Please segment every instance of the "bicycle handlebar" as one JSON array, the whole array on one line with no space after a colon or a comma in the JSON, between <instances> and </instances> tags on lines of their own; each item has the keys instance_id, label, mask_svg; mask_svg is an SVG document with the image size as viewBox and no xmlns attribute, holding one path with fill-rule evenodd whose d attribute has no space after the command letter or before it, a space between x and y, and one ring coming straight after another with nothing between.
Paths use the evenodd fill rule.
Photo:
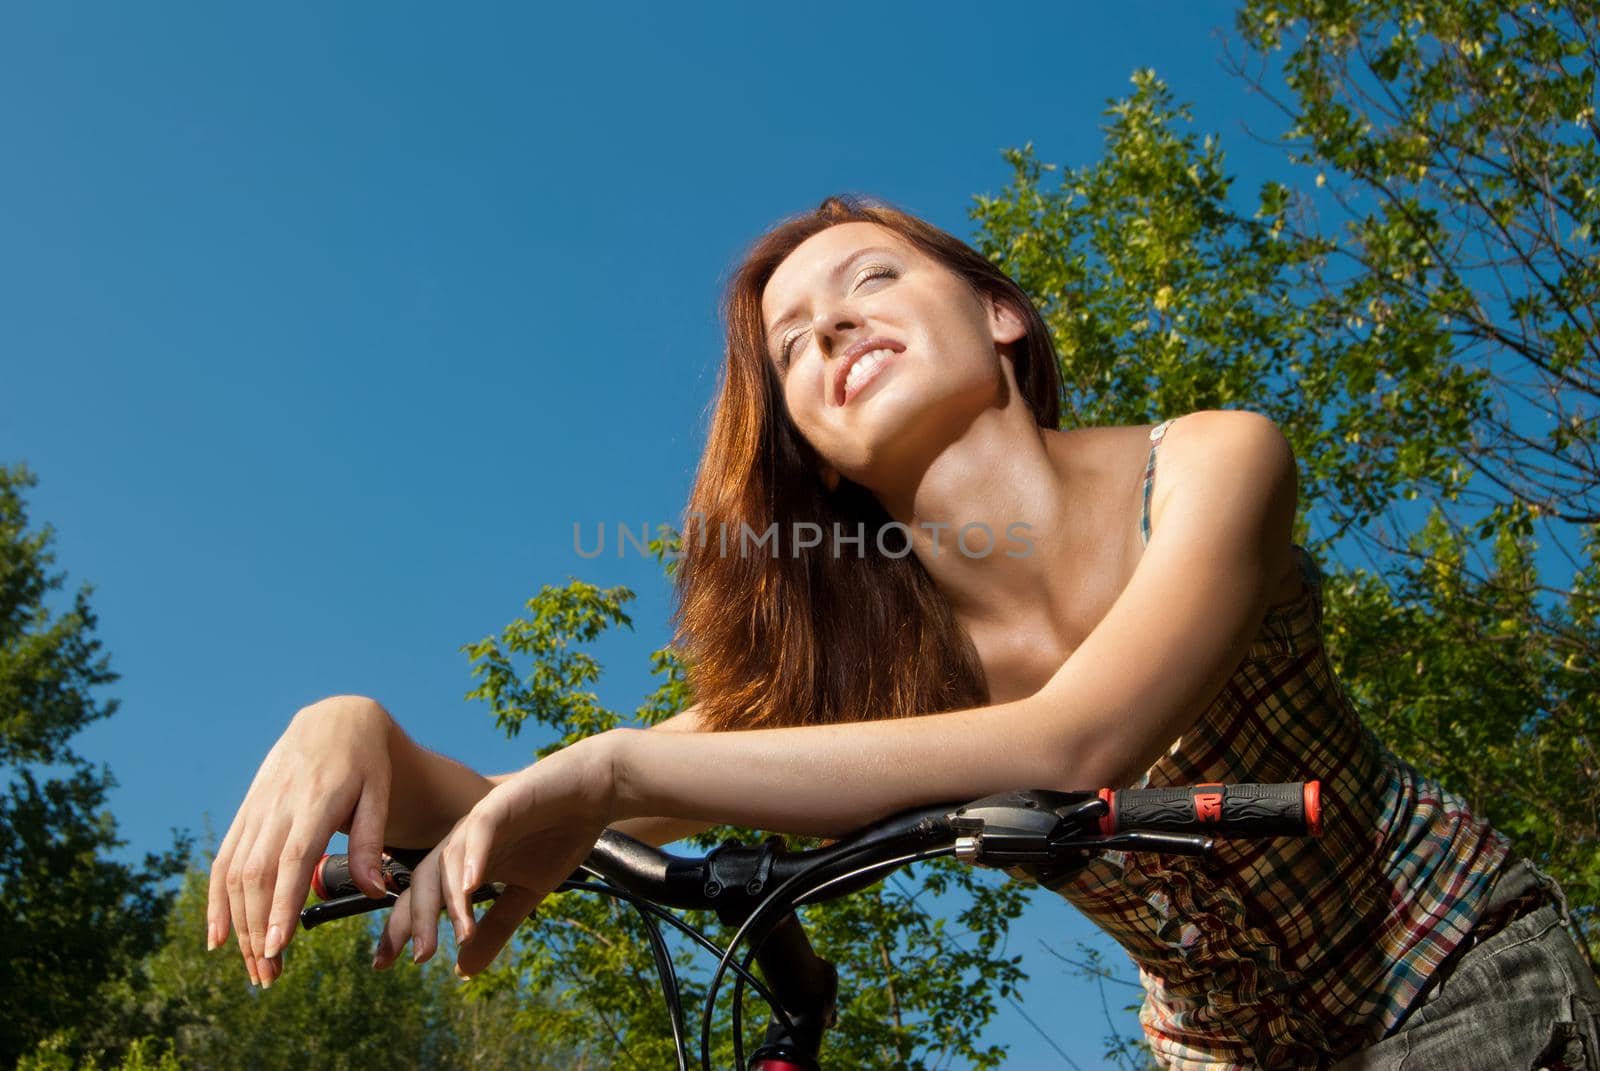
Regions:
<instances>
[{"instance_id":1,"label":"bicycle handlebar","mask_svg":"<svg viewBox=\"0 0 1600 1071\"><path fill-rule=\"evenodd\" d=\"M775 837L756 847L728 843L699 858L673 855L607 828L575 879L590 872L639 897L668 908L728 910L806 872L820 885L832 881L867 855L887 856L949 843L962 861L990 866L1061 863L1082 852L1109 849L1199 854L1212 848L1211 835L1234 837L1321 835L1320 782L1286 784L1209 784L1183 788L1103 789L1099 793L1034 790L995 795L963 805L932 805L897 813L829 846L789 854ZM313 889L323 901L302 913L306 929L351 912L317 910L352 897L366 898L350 878L346 856L326 855L313 873ZM393 893L409 886L410 867L424 852L392 853L384 860L383 875ZM842 897L872 884L882 876L871 871L829 887L827 899ZM385 900L370 900L356 910L374 910Z\"/></svg>"},{"instance_id":2,"label":"bicycle handlebar","mask_svg":"<svg viewBox=\"0 0 1600 1071\"><path fill-rule=\"evenodd\" d=\"M675 856L610 829L604 830L584 864L559 890L586 888L628 898L647 915L669 920L723 957L707 995L701 1035L702 1067L709 1067L711 1018L718 981L730 966L740 978L735 990L735 1056L742 1068L737 989L747 981L772 1003L775 1017L749 1068L813 1069L823 1033L833 1022L837 985L835 969L812 950L792 908L809 901L835 899L868 887L908 862L950 854L967 863L1005 868L1043 865L1072 869L1103 849L1203 855L1213 849L1214 837L1321 835L1322 821L1319 782L1246 784L1066 792L1034 790L998 794L964 804L924 806L892 815L826 847L790 853L778 836L752 847L728 841L701 857ZM388 894L370 899L350 880L347 856L325 855L313 872L313 888L323 901L300 912L303 928L392 905L410 882L411 870L426 852L388 850L382 870ZM710 909L739 930L724 952L663 909ZM677 996L659 933L650 930L672 1017L680 1068L686 1068ZM472 892L472 902L492 899L504 889L491 883ZM741 966L732 962L735 951L747 936L752 949ZM754 957L768 982L759 984L747 969Z\"/></svg>"}]
</instances>

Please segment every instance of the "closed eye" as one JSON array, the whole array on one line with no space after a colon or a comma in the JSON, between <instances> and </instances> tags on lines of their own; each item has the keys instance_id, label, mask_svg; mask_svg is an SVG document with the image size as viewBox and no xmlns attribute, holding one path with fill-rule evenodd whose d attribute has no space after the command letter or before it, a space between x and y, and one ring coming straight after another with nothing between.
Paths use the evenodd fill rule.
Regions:
<instances>
[{"instance_id":1,"label":"closed eye","mask_svg":"<svg viewBox=\"0 0 1600 1071\"><path fill-rule=\"evenodd\" d=\"M868 266L858 278L857 287L875 278L883 277L894 278L900 274L896 269L887 265L878 264ZM796 342L805 335L806 330L800 330L787 337L782 345L779 360L780 372L787 372L791 362L793 349Z\"/></svg>"}]
</instances>

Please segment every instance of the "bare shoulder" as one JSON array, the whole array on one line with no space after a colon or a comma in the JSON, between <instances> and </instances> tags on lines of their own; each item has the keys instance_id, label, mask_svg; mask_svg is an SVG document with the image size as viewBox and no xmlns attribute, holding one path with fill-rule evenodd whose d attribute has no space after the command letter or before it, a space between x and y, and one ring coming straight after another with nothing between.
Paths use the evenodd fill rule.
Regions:
<instances>
[{"instance_id":1,"label":"bare shoulder","mask_svg":"<svg viewBox=\"0 0 1600 1071\"><path fill-rule=\"evenodd\" d=\"M1246 410L1205 410L1186 414L1171 421L1161 437L1151 494L1150 513L1151 539L1205 539L1219 553L1235 552L1254 559L1270 576L1282 578L1275 587L1282 592L1298 588L1292 558L1292 534L1298 494L1295 456L1285 434L1268 416Z\"/></svg>"},{"instance_id":2,"label":"bare shoulder","mask_svg":"<svg viewBox=\"0 0 1600 1071\"><path fill-rule=\"evenodd\" d=\"M1101 566L1128 581L1145 553L1137 522L1143 506L1142 486L1153 446L1157 447L1149 514L1152 537L1218 539L1250 544L1268 569L1284 577L1283 590L1293 590L1297 584L1290 546L1298 493L1294 453L1280 428L1266 415L1247 410L1198 410L1152 424L1087 427L1064 432L1054 441L1071 473L1095 489L1092 511L1108 534L1108 558Z\"/></svg>"},{"instance_id":3,"label":"bare shoulder","mask_svg":"<svg viewBox=\"0 0 1600 1071\"><path fill-rule=\"evenodd\" d=\"M651 731L676 732L690 732L703 731L704 727L700 715L700 704L695 703L674 715L650 727Z\"/></svg>"},{"instance_id":4,"label":"bare shoulder","mask_svg":"<svg viewBox=\"0 0 1600 1071\"><path fill-rule=\"evenodd\" d=\"M1136 487L1141 483L1152 445L1159 441L1157 469L1153 484L1153 512L1164 503L1164 493L1180 482L1176 477L1223 467L1243 466L1232 471L1240 478L1266 479L1273 484L1294 477L1294 457L1286 437L1270 418L1250 410L1199 410L1153 424L1082 427L1050 433L1053 448L1079 472L1092 472L1096 482L1113 495L1121 495L1131 479Z\"/></svg>"},{"instance_id":5,"label":"bare shoulder","mask_svg":"<svg viewBox=\"0 0 1600 1071\"><path fill-rule=\"evenodd\" d=\"M1208 488L1224 485L1259 488L1266 499L1287 496L1287 508L1292 517L1296 491L1296 466L1291 446L1280 428L1266 415L1246 410L1199 410L1168 421L1162 434L1152 493L1151 514L1152 529L1174 489L1196 480ZM1283 508L1285 502L1265 502Z\"/></svg>"}]
</instances>

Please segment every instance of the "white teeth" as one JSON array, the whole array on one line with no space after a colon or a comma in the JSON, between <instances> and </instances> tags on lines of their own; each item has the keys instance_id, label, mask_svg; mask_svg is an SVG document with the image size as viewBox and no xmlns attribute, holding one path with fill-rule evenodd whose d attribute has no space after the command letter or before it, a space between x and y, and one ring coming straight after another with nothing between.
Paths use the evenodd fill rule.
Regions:
<instances>
[{"instance_id":1,"label":"white teeth","mask_svg":"<svg viewBox=\"0 0 1600 1071\"><path fill-rule=\"evenodd\" d=\"M872 351L855 362L848 372L845 386L847 393L863 375L869 372L883 360L895 351L885 348Z\"/></svg>"}]
</instances>

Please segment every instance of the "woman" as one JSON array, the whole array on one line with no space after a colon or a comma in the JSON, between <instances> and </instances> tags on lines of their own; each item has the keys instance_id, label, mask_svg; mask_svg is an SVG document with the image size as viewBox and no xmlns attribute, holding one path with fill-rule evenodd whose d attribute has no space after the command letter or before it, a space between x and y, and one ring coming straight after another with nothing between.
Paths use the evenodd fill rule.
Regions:
<instances>
[{"instance_id":1,"label":"woman","mask_svg":"<svg viewBox=\"0 0 1600 1071\"><path fill-rule=\"evenodd\" d=\"M252 980L271 985L319 850L335 828L348 828L357 872L375 895L380 845L435 846L390 917L373 965L386 968L409 940L417 960L433 955L442 906L460 942L458 970L470 975L490 963L525 915L579 863L607 824L658 845L717 822L795 834L838 835L910 806L1016 789L1322 779L1328 804L1323 838L1225 845L1211 861L1112 853L1054 887L1122 942L1138 964L1148 993L1141 1019L1156 1055L1171 1067L1319 1067L1355 1053L1351 1066L1457 1066L1530 1067L1593 1028L1600 997L1567 931L1554 883L1508 857L1508 841L1375 743L1333 678L1320 643L1319 572L1291 535L1296 503L1295 460L1272 422L1242 411L1198 411L1154 426L1058 430L1059 373L1047 328L1023 291L960 240L889 207L833 197L763 236L730 281L725 376L685 526L675 641L691 667L696 705L653 731L619 730L586 739L519 772L490 779L416 747L372 700L340 696L301 711L265 761L213 864L208 940L215 948L233 925ZM489 880L508 888L482 918L473 918L465 892Z\"/></svg>"}]
</instances>

